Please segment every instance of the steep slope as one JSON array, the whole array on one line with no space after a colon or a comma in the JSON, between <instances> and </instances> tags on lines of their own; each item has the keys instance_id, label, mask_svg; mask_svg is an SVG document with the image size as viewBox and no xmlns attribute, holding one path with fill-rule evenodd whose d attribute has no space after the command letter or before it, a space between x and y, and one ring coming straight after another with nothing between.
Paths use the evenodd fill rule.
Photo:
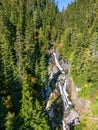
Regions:
<instances>
[{"instance_id":1,"label":"steep slope","mask_svg":"<svg viewBox=\"0 0 98 130\"><path fill-rule=\"evenodd\" d=\"M50 130L50 122L47 113L45 112L46 96L47 98L46 90L46 86L48 78L48 53L49 43L56 43L54 47L61 52L63 59L70 64L71 70L66 72L72 76L72 81L74 81L76 86L80 88L79 97L86 98L84 99L90 100L91 103L89 111L87 111L86 116L86 120L83 120L81 125L76 127L75 129L93 129L97 130L98 126L96 120L92 121L87 119L96 119L98 116L98 66L98 8L98 0L77 0L70 5L69 5L67 9L59 13L58 8L54 1L55 0L5 0L1 0L0 3L0 130L28 130L32 129L37 130ZM61 109L57 111L56 117L58 125L56 129L60 130L62 110ZM63 72L62 69L56 61L56 63L60 71ZM63 91L60 85L59 90ZM53 71L56 71L54 66ZM62 102L63 98L59 100ZM92 118L88 118L89 115Z\"/></svg>"},{"instance_id":2,"label":"steep slope","mask_svg":"<svg viewBox=\"0 0 98 130\"><path fill-rule=\"evenodd\" d=\"M89 110L87 115L86 116L96 117L97 119L98 115L98 109L97 111L98 105L98 59L98 23L97 25L98 17L98 1L96 0L88 0L90 1L84 0L77 0L70 5L68 7L65 11L62 12L63 17L63 21L64 31L61 37L60 43L62 43L62 45L60 49L61 54L62 52L63 59L64 59L68 60L71 64L71 75L77 87L81 88L81 91L80 91L78 96L91 101L90 110ZM97 121L93 122L92 120L86 119L87 120L83 120L83 124L82 129L89 129L93 130L93 126L95 130L98 128ZM56 49L58 45L59 44L56 45Z\"/></svg>"},{"instance_id":3,"label":"steep slope","mask_svg":"<svg viewBox=\"0 0 98 130\"><path fill-rule=\"evenodd\" d=\"M50 129L47 114L43 111L44 107L45 101L42 96L42 94L45 88L45 83L47 79L47 53L48 45L51 40L56 38L58 34L54 25L58 12L57 6L53 0L13 0L1 0L0 3L0 130L15 130L15 129L19 130L42 129Z\"/></svg>"}]
</instances>

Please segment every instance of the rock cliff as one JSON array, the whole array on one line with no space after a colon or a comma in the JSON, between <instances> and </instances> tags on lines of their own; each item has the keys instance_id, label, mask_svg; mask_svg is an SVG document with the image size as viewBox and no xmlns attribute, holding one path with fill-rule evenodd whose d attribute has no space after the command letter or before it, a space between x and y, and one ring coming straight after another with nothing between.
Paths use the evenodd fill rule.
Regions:
<instances>
[{"instance_id":1,"label":"rock cliff","mask_svg":"<svg viewBox=\"0 0 98 130\"><path fill-rule=\"evenodd\" d=\"M77 90L75 86L73 81L70 76L70 63L66 61L63 61L61 56L59 52L55 52L52 48L50 48L49 53L49 59L48 76L48 81L46 89L46 101L47 99L46 109L48 113L51 124L51 129L54 130L56 129L56 125L57 125L59 119L59 129L62 130L70 130L74 125L78 125L80 122L79 116L83 111L86 105L84 107L85 102L83 99L79 99L78 96ZM59 114L59 118L58 120L58 116ZM60 121L61 120L63 121Z\"/></svg>"}]
</instances>

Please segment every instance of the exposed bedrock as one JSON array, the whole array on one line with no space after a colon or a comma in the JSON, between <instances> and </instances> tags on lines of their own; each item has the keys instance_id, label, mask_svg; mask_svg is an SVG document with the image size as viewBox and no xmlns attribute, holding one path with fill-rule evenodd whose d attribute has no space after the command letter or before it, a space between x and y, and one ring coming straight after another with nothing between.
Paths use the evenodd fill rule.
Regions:
<instances>
[{"instance_id":1,"label":"exposed bedrock","mask_svg":"<svg viewBox=\"0 0 98 130\"><path fill-rule=\"evenodd\" d=\"M46 109L48 113L50 121L51 121L51 129L54 130L56 129L56 125L58 125L56 120L58 115L62 117L61 121L59 129L62 130L70 130L70 126L78 125L80 122L79 116L87 111L89 104L87 101L78 98L78 93L73 81L70 76L69 74L70 72L70 63L66 61L63 61L61 56L59 52L54 52L52 48L49 53L49 59L48 76L48 80L46 94L46 101L47 99ZM62 122L62 126L61 128L61 124Z\"/></svg>"}]
</instances>

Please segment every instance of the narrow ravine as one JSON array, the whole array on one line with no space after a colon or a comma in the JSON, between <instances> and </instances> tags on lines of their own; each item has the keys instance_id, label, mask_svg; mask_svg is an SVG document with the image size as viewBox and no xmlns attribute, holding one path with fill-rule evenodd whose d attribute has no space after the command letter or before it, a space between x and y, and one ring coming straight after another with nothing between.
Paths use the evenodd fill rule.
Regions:
<instances>
[{"instance_id":1,"label":"narrow ravine","mask_svg":"<svg viewBox=\"0 0 98 130\"><path fill-rule=\"evenodd\" d=\"M55 117L56 119L55 114L55 108L53 104L56 100L57 102L58 97L62 98L61 99L62 113L61 111L62 115L62 127L60 129L66 130L70 130L70 126L72 125L72 126L76 125L80 123L79 116L79 115L76 110L75 110L73 106L73 102L71 101L69 97L70 97L70 93L68 93L67 88L68 90L69 77L70 77L67 72L69 71L68 65L71 66L67 63L66 62L65 64L63 60L58 57L61 57L60 55L58 56L57 51L56 53L53 49L49 50L50 54L49 52L49 62L48 77L49 77L48 79L47 90L46 94L48 98L47 101L46 109L48 112L49 118L51 122L51 126L52 130L55 130L57 123L56 125ZM67 64L67 66L66 68L66 64ZM62 64L63 61L63 65Z\"/></svg>"}]
</instances>

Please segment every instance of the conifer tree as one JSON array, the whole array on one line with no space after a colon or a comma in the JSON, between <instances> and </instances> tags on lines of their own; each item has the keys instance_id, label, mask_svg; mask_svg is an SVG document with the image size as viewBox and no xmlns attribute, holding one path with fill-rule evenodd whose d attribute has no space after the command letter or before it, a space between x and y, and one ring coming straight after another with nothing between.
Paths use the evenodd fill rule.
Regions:
<instances>
[{"instance_id":1,"label":"conifer tree","mask_svg":"<svg viewBox=\"0 0 98 130\"><path fill-rule=\"evenodd\" d=\"M39 66L40 65L39 69L40 71L41 81L44 85L45 84L47 77L47 67L46 58L45 54L42 54L40 61L40 62Z\"/></svg>"},{"instance_id":2,"label":"conifer tree","mask_svg":"<svg viewBox=\"0 0 98 130\"><path fill-rule=\"evenodd\" d=\"M42 106L45 103L42 99L41 94L40 90L42 91L43 87L45 87L45 83L47 78L47 59L46 55L49 43L52 38L56 37L56 34L52 35L51 34L55 19L57 19L55 17L57 9L55 5L54 1L44 0L20 0L22 1L15 0L11 0L7 1L1 0L0 3L0 92L0 101L1 99L0 106L0 114L2 113L2 115L0 115L0 127L2 129L21 129L19 130L26 129L39 129L37 130L44 129L50 129L49 127L48 120L47 116L43 110ZM30 109L28 112L28 107L30 107ZM42 100L42 105L41 104L40 101ZM57 28L54 28L54 32L55 30ZM49 16L47 15L49 12ZM36 82L36 78L37 76L37 80Z\"/></svg>"},{"instance_id":3,"label":"conifer tree","mask_svg":"<svg viewBox=\"0 0 98 130\"><path fill-rule=\"evenodd\" d=\"M43 111L41 106L38 100L33 98L32 91L29 85L29 82L27 76L25 75L23 79L23 83L22 96L22 105L21 109L20 114L23 119L24 122L23 125L19 128L24 129L29 129L27 130L32 129L38 129L36 130L46 129L48 130L49 129L49 125L47 121L47 117L44 112L41 111Z\"/></svg>"}]
</instances>

